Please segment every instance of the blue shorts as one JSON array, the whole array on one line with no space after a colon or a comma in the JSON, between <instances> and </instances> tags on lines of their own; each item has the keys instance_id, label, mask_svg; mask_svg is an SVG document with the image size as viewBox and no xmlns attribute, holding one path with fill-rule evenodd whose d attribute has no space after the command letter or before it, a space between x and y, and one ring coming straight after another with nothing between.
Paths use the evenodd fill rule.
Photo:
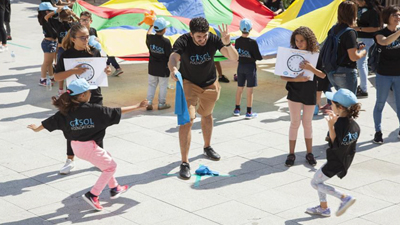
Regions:
<instances>
[{"instance_id":1,"label":"blue shorts","mask_svg":"<svg viewBox=\"0 0 400 225\"><path fill-rule=\"evenodd\" d=\"M41 44L42 49L44 53L52 53L56 52L57 45L57 41L52 41L44 39Z\"/></svg>"},{"instance_id":2,"label":"blue shorts","mask_svg":"<svg viewBox=\"0 0 400 225\"><path fill-rule=\"evenodd\" d=\"M237 77L238 87L244 87L247 80L247 87L256 87L257 85L257 72L256 74L257 68L255 63L239 63L238 66L237 73Z\"/></svg>"}]
</instances>

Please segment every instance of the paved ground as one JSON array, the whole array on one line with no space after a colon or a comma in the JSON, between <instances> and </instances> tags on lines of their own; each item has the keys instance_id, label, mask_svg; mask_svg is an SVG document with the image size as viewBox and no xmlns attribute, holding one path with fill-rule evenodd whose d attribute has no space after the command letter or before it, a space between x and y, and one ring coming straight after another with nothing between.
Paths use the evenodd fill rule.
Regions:
<instances>
[{"instance_id":1,"label":"paved ground","mask_svg":"<svg viewBox=\"0 0 400 225\"><path fill-rule=\"evenodd\" d=\"M303 140L298 140L296 165L289 169L283 165L288 151L288 139L289 117L285 95L284 82L272 74L274 64L273 60L259 62L259 86L255 91L254 110L259 113L259 118L249 121L231 117L234 104L235 83L223 84L222 94L214 112L215 124L212 145L222 156L221 162L212 162L202 156L202 137L199 119L195 121L190 155L192 172L200 165L206 165L226 176L216 177L194 177L186 182L175 177L180 163L177 122L172 110L147 112L143 110L124 115L120 125L108 128L104 146L112 154L118 164L117 176L120 183L133 186L122 198L110 201L107 188L100 197L105 208L104 212L93 212L80 196L89 189L99 175L99 171L83 160L76 159L76 169L69 175L63 176L56 174L65 161L65 140L60 132L46 132L35 133L25 127L31 123L38 123L56 112L50 103L50 97L56 94L56 87L51 92L37 85L43 56L40 46L42 35L36 17L37 2L32 0L13 3L12 28L13 40L9 44L9 52L0 54L0 224L57 224L62 223L109 224L285 224L398 224L400 219L400 163L399 142L397 138L398 124L394 111L392 94L384 111L383 126L385 145L378 146L371 143L374 132L372 114L375 99L374 76L369 77L369 98L361 100L364 110L358 120L362 130L358 146L358 153L347 177L342 180L333 177L328 183L355 196L359 200L341 217L322 218L305 214L305 208L318 204L317 192L310 187L310 180L315 170L324 163L326 145L324 138L326 131L326 122L321 114L313 119L314 137L314 152L319 161L315 169L305 164L305 145ZM146 97L147 63L134 64L123 63L124 74L117 78L109 77L110 87L102 89L106 106L123 106L138 102ZM237 66L235 62L223 62L224 73L231 78ZM329 203L335 213L339 201L329 196ZM168 90L168 101L173 104L174 90ZM12 62L10 51L15 51L16 61ZM303 135L301 128L299 138Z\"/></svg>"}]
</instances>

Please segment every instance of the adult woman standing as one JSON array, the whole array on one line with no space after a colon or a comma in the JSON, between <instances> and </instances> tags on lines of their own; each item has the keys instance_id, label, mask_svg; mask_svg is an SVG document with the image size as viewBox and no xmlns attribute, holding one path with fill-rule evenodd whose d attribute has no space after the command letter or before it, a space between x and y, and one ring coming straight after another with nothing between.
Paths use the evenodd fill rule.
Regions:
<instances>
[{"instance_id":1,"label":"adult woman standing","mask_svg":"<svg viewBox=\"0 0 400 225\"><path fill-rule=\"evenodd\" d=\"M341 35L339 43L337 50L337 62L338 68L333 72L328 73L328 78L331 83L335 88L337 90L344 88L348 89L354 93L356 93L357 83L357 78L356 61L362 58L367 54L366 50L362 49L363 45L359 46L357 42L357 35L354 29L350 29ZM357 17L357 7L355 3L350 1L344 1L339 5L338 12L338 23L332 28L335 35L339 34L340 32L349 27L353 27Z\"/></svg>"},{"instance_id":2,"label":"adult woman standing","mask_svg":"<svg viewBox=\"0 0 400 225\"><path fill-rule=\"evenodd\" d=\"M375 132L373 143L383 144L383 141L381 128L382 112L390 90L392 88L395 98L397 116L400 123L400 29L395 28L400 24L400 7L396 6L388 6L383 10L382 15L383 22L387 24L387 27L377 32L375 39L381 50L376 76L376 86L377 96L373 114L376 134ZM398 137L400 139L400 131Z\"/></svg>"},{"instance_id":3,"label":"adult woman standing","mask_svg":"<svg viewBox=\"0 0 400 225\"><path fill-rule=\"evenodd\" d=\"M358 10L357 23L357 27L352 27L357 31L358 37L357 41L365 44L364 49L368 52L369 48L374 44L374 33L381 29L382 25L381 14L381 9L378 0L356 0L357 5L359 6ZM367 56L357 61L357 67L359 74L360 80L360 84L357 88L357 93L355 94L359 97L368 97L367 87L368 65L368 56Z\"/></svg>"}]
</instances>

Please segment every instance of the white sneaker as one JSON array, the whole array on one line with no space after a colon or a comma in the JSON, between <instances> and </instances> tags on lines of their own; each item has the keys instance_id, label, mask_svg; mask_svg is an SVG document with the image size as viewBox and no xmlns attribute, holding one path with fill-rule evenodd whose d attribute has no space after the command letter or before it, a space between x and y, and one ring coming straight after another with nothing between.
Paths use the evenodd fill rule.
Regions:
<instances>
[{"instance_id":1,"label":"white sneaker","mask_svg":"<svg viewBox=\"0 0 400 225\"><path fill-rule=\"evenodd\" d=\"M70 159L67 159L65 165L61 168L59 172L61 175L65 175L70 173L70 171L74 168L75 164L74 166L74 161Z\"/></svg>"},{"instance_id":2,"label":"white sneaker","mask_svg":"<svg viewBox=\"0 0 400 225\"><path fill-rule=\"evenodd\" d=\"M8 51L8 47L6 46L0 46L0 53L3 52Z\"/></svg>"}]
</instances>

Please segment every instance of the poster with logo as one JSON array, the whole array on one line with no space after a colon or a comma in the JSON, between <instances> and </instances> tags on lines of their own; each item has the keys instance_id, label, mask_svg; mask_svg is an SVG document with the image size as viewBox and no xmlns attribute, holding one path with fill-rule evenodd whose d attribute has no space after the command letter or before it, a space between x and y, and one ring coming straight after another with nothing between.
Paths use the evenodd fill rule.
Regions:
<instances>
[{"instance_id":1,"label":"poster with logo","mask_svg":"<svg viewBox=\"0 0 400 225\"><path fill-rule=\"evenodd\" d=\"M108 79L106 74L104 71L106 67L106 57L92 57L88 58L64 58L65 71L71 69L78 65L82 65L80 66L88 69L80 75L74 74L66 79L67 87L72 81L77 79L82 78L86 79L88 83L102 87L108 87Z\"/></svg>"},{"instance_id":2,"label":"poster with logo","mask_svg":"<svg viewBox=\"0 0 400 225\"><path fill-rule=\"evenodd\" d=\"M301 69L300 66L301 63L306 60L315 67L318 61L319 53L312 53L308 51L301 50L289 48L279 47L278 49L275 68L275 74L281 76L290 77L294 78L303 73L303 76L307 76L312 81L315 75L310 71Z\"/></svg>"}]
</instances>

